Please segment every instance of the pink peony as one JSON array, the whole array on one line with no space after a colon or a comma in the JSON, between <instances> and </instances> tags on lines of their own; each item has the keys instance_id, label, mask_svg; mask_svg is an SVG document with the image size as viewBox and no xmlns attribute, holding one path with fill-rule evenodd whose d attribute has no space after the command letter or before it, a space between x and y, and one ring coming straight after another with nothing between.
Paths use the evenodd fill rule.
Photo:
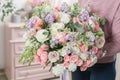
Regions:
<instances>
[{"instance_id":1,"label":"pink peony","mask_svg":"<svg viewBox=\"0 0 120 80\"><path fill-rule=\"evenodd\" d=\"M36 62L40 62L40 58L37 54L36 56L35 54L34 59Z\"/></svg>"},{"instance_id":2,"label":"pink peony","mask_svg":"<svg viewBox=\"0 0 120 80\"><path fill-rule=\"evenodd\" d=\"M69 62L65 62L63 63L64 67L68 68L70 64Z\"/></svg>"},{"instance_id":3,"label":"pink peony","mask_svg":"<svg viewBox=\"0 0 120 80\"><path fill-rule=\"evenodd\" d=\"M70 62L74 62L73 63L77 62L78 58L78 56L74 54L75 55L70 56Z\"/></svg>"},{"instance_id":4,"label":"pink peony","mask_svg":"<svg viewBox=\"0 0 120 80\"><path fill-rule=\"evenodd\" d=\"M41 46L41 48L42 50L47 51L49 48L49 46L44 44Z\"/></svg>"},{"instance_id":5,"label":"pink peony","mask_svg":"<svg viewBox=\"0 0 120 80\"><path fill-rule=\"evenodd\" d=\"M78 59L76 63L77 66L81 66L83 63L84 62L80 59Z\"/></svg>"},{"instance_id":6,"label":"pink peony","mask_svg":"<svg viewBox=\"0 0 120 80\"><path fill-rule=\"evenodd\" d=\"M80 49L83 53L88 51L88 46L84 45L83 44L80 48Z\"/></svg>"},{"instance_id":7,"label":"pink peony","mask_svg":"<svg viewBox=\"0 0 120 80\"><path fill-rule=\"evenodd\" d=\"M70 61L70 56L66 55L64 57L64 61L66 62Z\"/></svg>"}]
</instances>

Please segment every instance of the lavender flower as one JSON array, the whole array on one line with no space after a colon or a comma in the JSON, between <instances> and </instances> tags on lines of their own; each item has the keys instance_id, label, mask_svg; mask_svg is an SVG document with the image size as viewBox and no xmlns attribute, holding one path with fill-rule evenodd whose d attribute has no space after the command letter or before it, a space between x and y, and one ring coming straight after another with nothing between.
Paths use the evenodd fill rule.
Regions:
<instances>
[{"instance_id":1,"label":"lavender flower","mask_svg":"<svg viewBox=\"0 0 120 80\"><path fill-rule=\"evenodd\" d=\"M93 41L95 40L95 36L93 35L91 36L90 37L90 41L94 42Z\"/></svg>"},{"instance_id":2,"label":"lavender flower","mask_svg":"<svg viewBox=\"0 0 120 80\"><path fill-rule=\"evenodd\" d=\"M34 27L34 25L36 21L33 16L32 18L30 18L28 22L26 24L26 28L29 30Z\"/></svg>"},{"instance_id":3,"label":"lavender flower","mask_svg":"<svg viewBox=\"0 0 120 80\"><path fill-rule=\"evenodd\" d=\"M68 11L68 5L65 3L61 5L63 6L60 7L60 11L67 13Z\"/></svg>"},{"instance_id":4,"label":"lavender flower","mask_svg":"<svg viewBox=\"0 0 120 80\"><path fill-rule=\"evenodd\" d=\"M54 22L55 21L54 16L54 15L50 13L51 14L49 14L45 17L45 21L50 24Z\"/></svg>"},{"instance_id":5,"label":"lavender flower","mask_svg":"<svg viewBox=\"0 0 120 80\"><path fill-rule=\"evenodd\" d=\"M83 8L80 12L81 16L80 15L80 19L83 23L83 21L88 21L89 19L89 13L84 9Z\"/></svg>"}]
</instances>

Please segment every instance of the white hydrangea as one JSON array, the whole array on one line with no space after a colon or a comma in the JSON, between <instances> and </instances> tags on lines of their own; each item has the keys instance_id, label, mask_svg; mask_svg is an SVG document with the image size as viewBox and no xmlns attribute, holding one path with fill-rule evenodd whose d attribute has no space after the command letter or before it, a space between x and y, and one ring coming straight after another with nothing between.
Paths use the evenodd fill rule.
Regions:
<instances>
[{"instance_id":1,"label":"white hydrangea","mask_svg":"<svg viewBox=\"0 0 120 80\"><path fill-rule=\"evenodd\" d=\"M61 30L63 30L65 27L66 26L62 23L54 23L53 25L52 23L50 30L51 28L51 33L54 34L58 33L59 28Z\"/></svg>"},{"instance_id":2,"label":"white hydrangea","mask_svg":"<svg viewBox=\"0 0 120 80\"><path fill-rule=\"evenodd\" d=\"M59 12L59 16L60 16L58 21L63 23L66 24L70 22L70 15L66 13L62 12Z\"/></svg>"},{"instance_id":3,"label":"white hydrangea","mask_svg":"<svg viewBox=\"0 0 120 80\"><path fill-rule=\"evenodd\" d=\"M69 63L71 64L69 65L68 70L73 72L77 69L77 65L73 63Z\"/></svg>"},{"instance_id":4,"label":"white hydrangea","mask_svg":"<svg viewBox=\"0 0 120 80\"><path fill-rule=\"evenodd\" d=\"M48 41L48 36L49 32L45 29L42 29L38 31L35 36L38 41L42 43L44 43L47 39Z\"/></svg>"},{"instance_id":5,"label":"white hydrangea","mask_svg":"<svg viewBox=\"0 0 120 80\"><path fill-rule=\"evenodd\" d=\"M59 76L64 73L64 66L62 64L58 64L52 68L52 71L54 75Z\"/></svg>"}]
</instances>

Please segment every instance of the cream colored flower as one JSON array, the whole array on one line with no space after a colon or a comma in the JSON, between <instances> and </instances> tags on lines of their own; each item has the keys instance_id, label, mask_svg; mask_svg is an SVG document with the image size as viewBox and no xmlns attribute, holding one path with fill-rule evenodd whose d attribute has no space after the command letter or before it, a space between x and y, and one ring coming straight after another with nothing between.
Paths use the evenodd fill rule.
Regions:
<instances>
[{"instance_id":1,"label":"cream colored flower","mask_svg":"<svg viewBox=\"0 0 120 80\"><path fill-rule=\"evenodd\" d=\"M49 32L47 30L43 29L39 30L36 34L36 36L35 36L38 41L42 43L44 43L47 39L48 41L48 36Z\"/></svg>"},{"instance_id":2,"label":"cream colored flower","mask_svg":"<svg viewBox=\"0 0 120 80\"><path fill-rule=\"evenodd\" d=\"M59 20L58 21L63 23L66 24L70 22L70 15L68 14L63 12L59 12Z\"/></svg>"}]
</instances>

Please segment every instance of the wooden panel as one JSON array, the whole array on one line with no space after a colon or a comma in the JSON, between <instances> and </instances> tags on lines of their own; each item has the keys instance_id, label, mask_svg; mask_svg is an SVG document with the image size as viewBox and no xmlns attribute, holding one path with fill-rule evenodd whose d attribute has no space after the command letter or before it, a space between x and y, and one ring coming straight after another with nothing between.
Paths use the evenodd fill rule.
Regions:
<instances>
[{"instance_id":1,"label":"wooden panel","mask_svg":"<svg viewBox=\"0 0 120 80\"><path fill-rule=\"evenodd\" d=\"M19 80L35 80L33 79L38 80L46 79L54 77L54 75L50 72L49 71L50 67L49 66L44 69L42 67L38 65L39 66L32 66L20 68L17 68L15 74L16 72L16 79Z\"/></svg>"},{"instance_id":2,"label":"wooden panel","mask_svg":"<svg viewBox=\"0 0 120 80\"><path fill-rule=\"evenodd\" d=\"M23 42L17 42L19 43L15 43L15 53L18 54L22 54L23 50L25 46L25 43Z\"/></svg>"},{"instance_id":3,"label":"wooden panel","mask_svg":"<svg viewBox=\"0 0 120 80\"><path fill-rule=\"evenodd\" d=\"M25 30L18 27L19 28L13 28L12 31L12 40L16 40L23 39L23 35L25 32Z\"/></svg>"}]
</instances>

